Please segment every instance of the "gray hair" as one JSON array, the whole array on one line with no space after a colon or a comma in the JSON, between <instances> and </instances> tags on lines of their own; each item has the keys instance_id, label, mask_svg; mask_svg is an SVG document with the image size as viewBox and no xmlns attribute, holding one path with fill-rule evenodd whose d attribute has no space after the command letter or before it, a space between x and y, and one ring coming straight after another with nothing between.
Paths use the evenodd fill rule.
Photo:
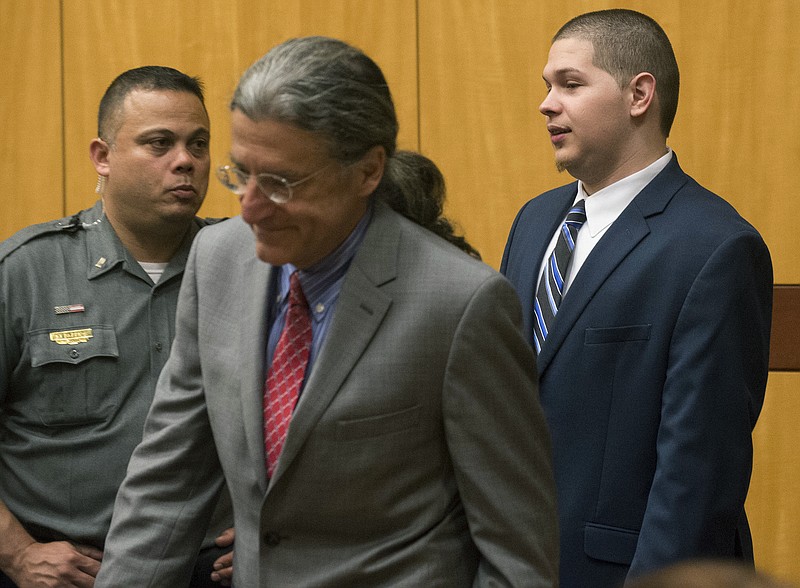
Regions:
<instances>
[{"instance_id":1,"label":"gray hair","mask_svg":"<svg viewBox=\"0 0 800 588\"><path fill-rule=\"evenodd\" d=\"M419 154L405 151L397 153L398 120L389 87L379 66L366 54L342 41L327 37L314 36L288 40L272 49L245 72L239 82L230 104L231 110L238 110L254 121L268 119L292 125L315 134L328 145L331 157L345 164L356 162L375 146L383 146L387 156L385 173L373 197L381 198L395 210L473 255L479 256L463 237L456 236L451 223L441 215L445 194L443 177L433 162Z\"/></svg>"},{"instance_id":2,"label":"gray hair","mask_svg":"<svg viewBox=\"0 0 800 588\"><path fill-rule=\"evenodd\" d=\"M231 110L237 109L253 120L271 119L280 122L289 123L318 135L329 144L332 157L344 163L351 163L358 160L376 145L383 146L389 159L395 154L398 124L394 106L387 82L377 64L361 51L339 40L317 36L289 40L275 47L250 67L241 78L231 101Z\"/></svg>"}]
</instances>

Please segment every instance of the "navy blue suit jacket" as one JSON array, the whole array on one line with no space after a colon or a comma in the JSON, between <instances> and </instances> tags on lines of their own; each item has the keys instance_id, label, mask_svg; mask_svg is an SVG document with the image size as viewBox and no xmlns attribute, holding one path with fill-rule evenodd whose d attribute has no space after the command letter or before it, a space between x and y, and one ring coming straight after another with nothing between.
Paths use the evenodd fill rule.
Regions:
<instances>
[{"instance_id":1,"label":"navy blue suit jacket","mask_svg":"<svg viewBox=\"0 0 800 588\"><path fill-rule=\"evenodd\" d=\"M538 357L541 399L551 429L561 525L561 588L609 587L621 585L629 571L632 575L682 559L704 556L752 559L752 544L743 508L753 463L751 434L762 405L767 376L772 296L772 268L768 249L759 234L731 206L684 174L674 156L666 168L634 198L594 248L565 295L556 321ZM576 183L542 194L522 207L511 229L501 268L521 296L526 332L532 342L533 301L539 267L550 239L576 196Z\"/></svg>"}]
</instances>

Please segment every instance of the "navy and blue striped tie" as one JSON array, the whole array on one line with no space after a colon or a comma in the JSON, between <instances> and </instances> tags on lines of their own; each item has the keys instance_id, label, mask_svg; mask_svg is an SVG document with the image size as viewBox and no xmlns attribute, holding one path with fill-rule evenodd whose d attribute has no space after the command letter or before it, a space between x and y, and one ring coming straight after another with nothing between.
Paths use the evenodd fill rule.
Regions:
<instances>
[{"instance_id":1,"label":"navy and blue striped tie","mask_svg":"<svg viewBox=\"0 0 800 588\"><path fill-rule=\"evenodd\" d=\"M586 220L585 199L580 199L569 211L562 225L555 247L546 264L538 285L534 306L534 343L538 354L550 331L562 299L564 283L578 232Z\"/></svg>"}]
</instances>

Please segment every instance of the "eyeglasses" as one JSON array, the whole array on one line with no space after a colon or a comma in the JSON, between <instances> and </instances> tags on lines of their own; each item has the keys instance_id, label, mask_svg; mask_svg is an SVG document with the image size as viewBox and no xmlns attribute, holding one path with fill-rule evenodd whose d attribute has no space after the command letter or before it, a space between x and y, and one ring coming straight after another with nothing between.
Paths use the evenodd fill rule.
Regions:
<instances>
[{"instance_id":1,"label":"eyeglasses","mask_svg":"<svg viewBox=\"0 0 800 588\"><path fill-rule=\"evenodd\" d=\"M286 178L270 173L263 173L255 175L245 173L234 164L220 166L217 170L217 177L222 184L238 196L243 196L250 178L254 178L256 184L262 193L274 203L283 204L291 200L293 196L293 188L315 177L327 168L329 164L301 179L290 183Z\"/></svg>"}]
</instances>

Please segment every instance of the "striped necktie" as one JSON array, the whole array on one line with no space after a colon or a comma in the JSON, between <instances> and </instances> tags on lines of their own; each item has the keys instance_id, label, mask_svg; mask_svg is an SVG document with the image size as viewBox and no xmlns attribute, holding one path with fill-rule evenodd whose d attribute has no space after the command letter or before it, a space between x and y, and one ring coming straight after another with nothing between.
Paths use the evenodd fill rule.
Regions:
<instances>
[{"instance_id":1,"label":"striped necktie","mask_svg":"<svg viewBox=\"0 0 800 588\"><path fill-rule=\"evenodd\" d=\"M563 294L564 282L575 245L575 241L578 232L586 220L585 200L581 199L569 210L562 225L553 251L546 263L539 282L534 303L534 343L538 354L553 325Z\"/></svg>"}]
</instances>

